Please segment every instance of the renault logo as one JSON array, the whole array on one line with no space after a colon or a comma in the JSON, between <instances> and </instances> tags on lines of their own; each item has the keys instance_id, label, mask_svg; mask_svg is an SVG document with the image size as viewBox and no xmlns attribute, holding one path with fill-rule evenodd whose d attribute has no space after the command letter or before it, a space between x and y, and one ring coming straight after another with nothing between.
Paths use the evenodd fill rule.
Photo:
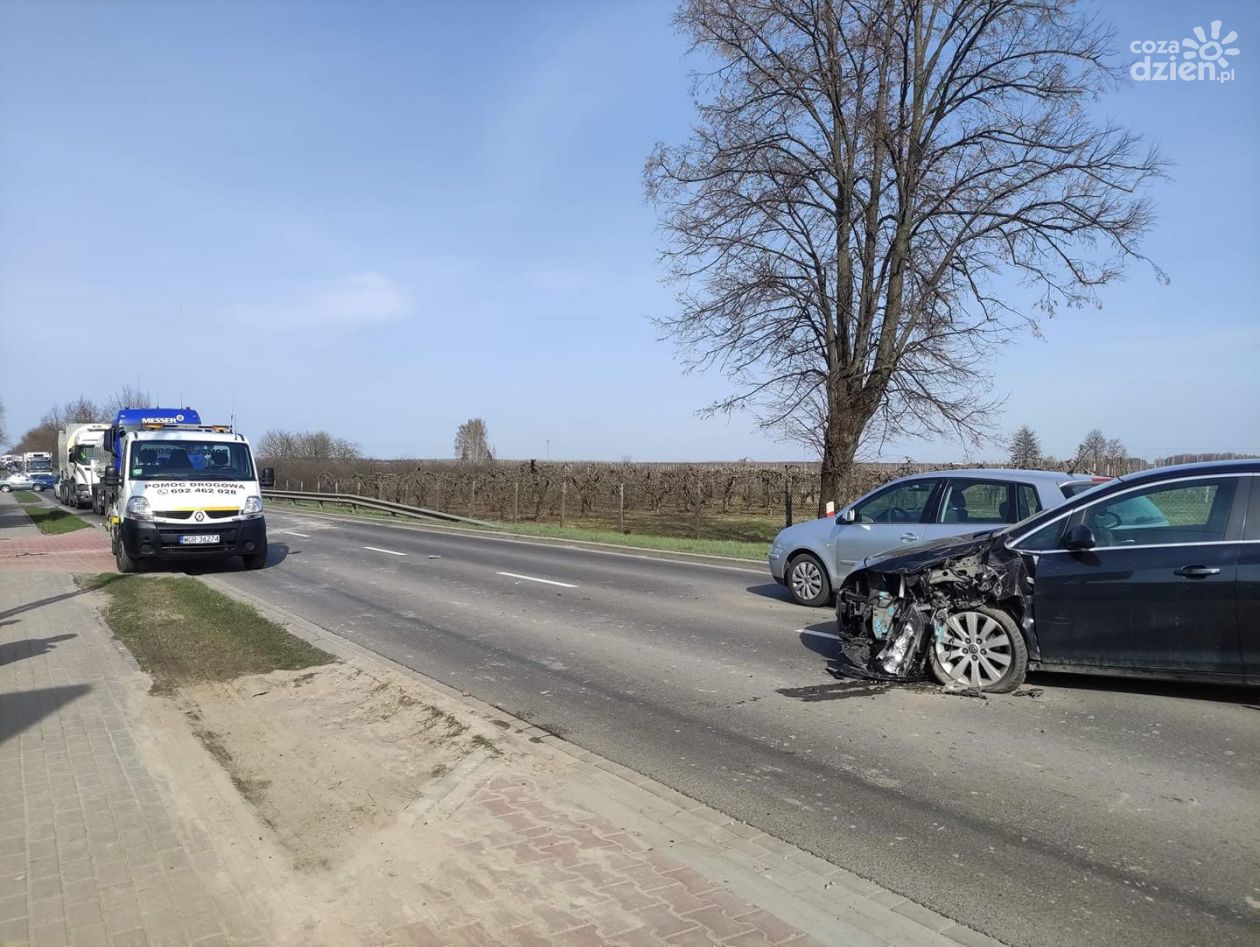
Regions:
<instances>
[{"instance_id":1,"label":"renault logo","mask_svg":"<svg viewBox=\"0 0 1260 947\"><path fill-rule=\"evenodd\" d=\"M204 520L204 515L201 511L197 511L194 515L194 519L199 522Z\"/></svg>"}]
</instances>

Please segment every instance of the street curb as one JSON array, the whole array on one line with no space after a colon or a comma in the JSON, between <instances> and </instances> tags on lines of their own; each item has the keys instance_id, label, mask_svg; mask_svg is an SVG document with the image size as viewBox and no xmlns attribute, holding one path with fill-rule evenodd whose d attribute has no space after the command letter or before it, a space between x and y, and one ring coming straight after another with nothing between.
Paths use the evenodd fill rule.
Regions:
<instances>
[{"instance_id":1,"label":"street curb","mask_svg":"<svg viewBox=\"0 0 1260 947\"><path fill-rule=\"evenodd\" d=\"M505 710L394 661L216 577L200 576L201 581L235 600L246 602L297 636L349 662L367 662L412 679L483 718L499 742L521 755L556 752L582 765L585 785L575 784L568 790L572 801L618 823L651 849L676 852L692 863L706 866L708 876L722 882L733 894L783 917L825 944L865 945L888 944L912 947L1001 947L1002 943L781 839L764 833L645 775L568 742Z\"/></svg>"}]
</instances>

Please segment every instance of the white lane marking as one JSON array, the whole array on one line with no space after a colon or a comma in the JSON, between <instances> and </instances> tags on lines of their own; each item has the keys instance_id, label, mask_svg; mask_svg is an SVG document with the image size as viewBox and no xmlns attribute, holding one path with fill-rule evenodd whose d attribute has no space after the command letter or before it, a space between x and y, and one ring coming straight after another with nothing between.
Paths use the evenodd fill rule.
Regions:
<instances>
[{"instance_id":1,"label":"white lane marking","mask_svg":"<svg viewBox=\"0 0 1260 947\"><path fill-rule=\"evenodd\" d=\"M842 640L840 636L836 634L806 628L798 629L798 634L816 636L836 640Z\"/></svg>"},{"instance_id":2,"label":"white lane marking","mask_svg":"<svg viewBox=\"0 0 1260 947\"><path fill-rule=\"evenodd\" d=\"M407 556L407 553L394 551L377 547L369 546L366 545L361 548L368 550L387 554L395 556Z\"/></svg>"},{"instance_id":3,"label":"white lane marking","mask_svg":"<svg viewBox=\"0 0 1260 947\"><path fill-rule=\"evenodd\" d=\"M296 536L300 538L311 538L308 534L301 533L294 530L277 530L277 532Z\"/></svg>"},{"instance_id":4,"label":"white lane marking","mask_svg":"<svg viewBox=\"0 0 1260 947\"><path fill-rule=\"evenodd\" d=\"M577 585L547 579L500 571L498 575L529 581L567 588L576 588Z\"/></svg>"}]
</instances>

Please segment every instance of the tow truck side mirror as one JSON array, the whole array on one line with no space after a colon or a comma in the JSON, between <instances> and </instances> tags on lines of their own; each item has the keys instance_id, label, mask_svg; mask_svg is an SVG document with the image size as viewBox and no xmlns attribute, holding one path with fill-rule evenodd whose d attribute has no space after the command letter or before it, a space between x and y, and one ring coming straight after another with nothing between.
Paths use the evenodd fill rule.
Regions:
<instances>
[{"instance_id":1,"label":"tow truck side mirror","mask_svg":"<svg viewBox=\"0 0 1260 947\"><path fill-rule=\"evenodd\" d=\"M111 467L103 471L100 477L100 481L103 485L110 486L118 486L121 481L118 471Z\"/></svg>"},{"instance_id":2,"label":"tow truck side mirror","mask_svg":"<svg viewBox=\"0 0 1260 947\"><path fill-rule=\"evenodd\" d=\"M269 467L261 468L259 480L261 489L269 489L274 488L275 480L274 469Z\"/></svg>"}]
</instances>

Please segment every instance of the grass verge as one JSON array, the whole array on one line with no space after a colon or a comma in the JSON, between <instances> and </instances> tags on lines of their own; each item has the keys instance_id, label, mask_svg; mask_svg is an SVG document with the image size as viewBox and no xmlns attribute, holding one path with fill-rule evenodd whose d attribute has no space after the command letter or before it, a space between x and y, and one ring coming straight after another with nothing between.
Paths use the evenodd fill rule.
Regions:
<instances>
[{"instance_id":1,"label":"grass verge","mask_svg":"<svg viewBox=\"0 0 1260 947\"><path fill-rule=\"evenodd\" d=\"M470 524L457 524L457 529L484 532L501 532L516 535L593 542L643 549L719 556L757 561L763 560L768 553L769 541L746 541L735 539L695 538L639 533L622 533L616 530L542 523L511 523L501 522L489 527L481 527ZM324 508L314 501L289 501L269 499L267 504L287 506L315 511L323 510L366 519L399 522L425 522L405 517L393 517L387 512L364 510L353 512L349 506L326 500ZM428 525L443 526L436 522Z\"/></svg>"},{"instance_id":2,"label":"grass verge","mask_svg":"<svg viewBox=\"0 0 1260 947\"><path fill-rule=\"evenodd\" d=\"M29 490L14 491L13 496L16 501L21 504L30 504L39 502L39 498L37 494Z\"/></svg>"},{"instance_id":3,"label":"grass verge","mask_svg":"<svg viewBox=\"0 0 1260 947\"><path fill-rule=\"evenodd\" d=\"M259 614L252 606L233 600L193 578L155 578L101 574L87 581L88 587L104 589L109 598L104 617L117 637L124 642L141 667L154 678L153 692L167 694L182 685L206 681L225 681L249 674L261 674L276 670L294 670L332 663L333 656L288 633L282 627Z\"/></svg>"},{"instance_id":4,"label":"grass verge","mask_svg":"<svg viewBox=\"0 0 1260 947\"><path fill-rule=\"evenodd\" d=\"M89 523L75 515L57 507L33 507L29 506L24 509L28 516L43 534L62 534L89 527Z\"/></svg>"}]
</instances>

